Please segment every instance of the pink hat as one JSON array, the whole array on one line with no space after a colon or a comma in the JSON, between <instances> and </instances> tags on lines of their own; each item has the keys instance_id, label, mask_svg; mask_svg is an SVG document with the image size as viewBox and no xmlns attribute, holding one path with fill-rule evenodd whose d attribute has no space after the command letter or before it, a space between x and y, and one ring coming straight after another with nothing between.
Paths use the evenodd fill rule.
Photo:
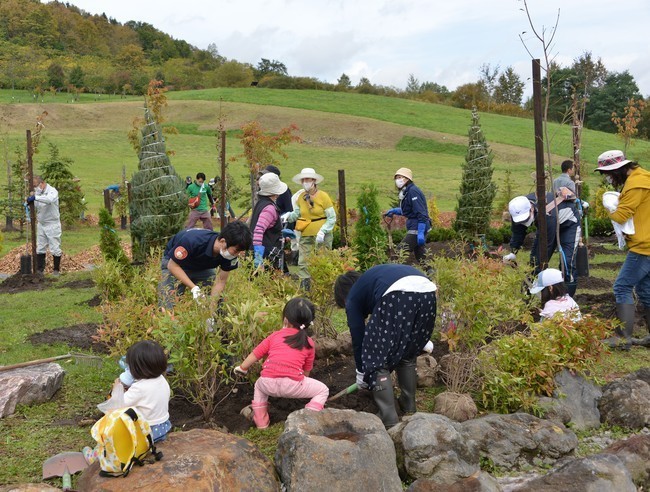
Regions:
<instances>
[{"instance_id":1,"label":"pink hat","mask_svg":"<svg viewBox=\"0 0 650 492\"><path fill-rule=\"evenodd\" d=\"M608 171L617 169L623 166L632 161L625 158L625 156L623 152L619 150L612 150L602 153L598 158L598 168L593 171Z\"/></svg>"}]
</instances>

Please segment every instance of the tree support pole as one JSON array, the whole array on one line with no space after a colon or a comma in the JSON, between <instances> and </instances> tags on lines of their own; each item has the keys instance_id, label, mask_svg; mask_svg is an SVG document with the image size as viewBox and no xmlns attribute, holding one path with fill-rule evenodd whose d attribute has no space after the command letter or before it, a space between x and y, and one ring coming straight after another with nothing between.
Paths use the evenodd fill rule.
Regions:
<instances>
[{"instance_id":1,"label":"tree support pole","mask_svg":"<svg viewBox=\"0 0 650 492\"><path fill-rule=\"evenodd\" d=\"M29 204L30 223L31 231L32 269L32 273L36 275L37 271L36 235L36 218L34 201ZM33 150L31 130L26 130L27 150L27 163L28 187L27 193L31 192L34 186L33 161Z\"/></svg>"},{"instance_id":2,"label":"tree support pole","mask_svg":"<svg viewBox=\"0 0 650 492\"><path fill-rule=\"evenodd\" d=\"M548 263L547 247L548 241L547 234L546 215L544 158L543 141L542 95L541 84L541 68L539 59L532 59L533 91L534 130L535 142L536 174L536 192L538 204L537 224L538 244L538 259L540 271L546 268Z\"/></svg>"},{"instance_id":3,"label":"tree support pole","mask_svg":"<svg viewBox=\"0 0 650 492\"><path fill-rule=\"evenodd\" d=\"M340 230L341 234L340 239L341 246L347 246L347 208L346 197L345 174L345 170L338 170L339 201L339 216Z\"/></svg>"}]
</instances>

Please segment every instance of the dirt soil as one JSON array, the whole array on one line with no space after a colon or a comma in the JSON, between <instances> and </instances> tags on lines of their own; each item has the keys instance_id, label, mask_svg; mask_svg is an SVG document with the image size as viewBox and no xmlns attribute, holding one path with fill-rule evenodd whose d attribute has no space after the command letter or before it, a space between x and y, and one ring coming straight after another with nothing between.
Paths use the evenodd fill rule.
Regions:
<instances>
[{"instance_id":1,"label":"dirt soil","mask_svg":"<svg viewBox=\"0 0 650 492\"><path fill-rule=\"evenodd\" d=\"M5 279L0 285L0 294L5 293L15 293L34 290L42 290L50 287L54 283L58 281L58 279L41 275L25 274L18 273Z\"/></svg>"},{"instance_id":2,"label":"dirt soil","mask_svg":"<svg viewBox=\"0 0 650 492\"><path fill-rule=\"evenodd\" d=\"M33 344L45 344L62 343L66 344L72 349L92 350L97 353L109 353L103 344L97 342L92 338L97 332L99 325L91 323L86 323L66 327L62 327L30 335L27 339Z\"/></svg>"}]
</instances>

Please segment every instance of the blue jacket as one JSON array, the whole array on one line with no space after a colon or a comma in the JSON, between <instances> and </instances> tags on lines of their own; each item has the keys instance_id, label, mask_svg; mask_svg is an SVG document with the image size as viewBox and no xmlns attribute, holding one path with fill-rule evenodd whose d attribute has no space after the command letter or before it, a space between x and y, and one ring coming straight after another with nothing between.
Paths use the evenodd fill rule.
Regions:
<instances>
[{"instance_id":1,"label":"blue jacket","mask_svg":"<svg viewBox=\"0 0 650 492\"><path fill-rule=\"evenodd\" d=\"M352 287L347 297L345 307L354 350L354 354L357 367L362 367L361 358L362 347L365 331L365 320L374 310L388 288L398 280L404 277L416 275L426 277L422 272L411 266L395 264L383 264L372 267L363 274Z\"/></svg>"},{"instance_id":2,"label":"blue jacket","mask_svg":"<svg viewBox=\"0 0 650 492\"><path fill-rule=\"evenodd\" d=\"M219 238L219 234L210 230L204 229L188 229L181 231L171 238L166 246L163 256L162 263L162 267L166 268L169 259L173 259L184 271L198 271L212 269L219 267L224 271L235 270L238 266L238 259L228 260L218 253L215 254L213 250L215 241Z\"/></svg>"},{"instance_id":3,"label":"blue jacket","mask_svg":"<svg viewBox=\"0 0 650 492\"><path fill-rule=\"evenodd\" d=\"M422 192L413 182L409 182L404 188L403 198L400 203L400 207L403 215L407 218L406 225L407 230L418 230L418 223L426 223L426 231L430 229L431 224L428 212L426 198Z\"/></svg>"}]
</instances>

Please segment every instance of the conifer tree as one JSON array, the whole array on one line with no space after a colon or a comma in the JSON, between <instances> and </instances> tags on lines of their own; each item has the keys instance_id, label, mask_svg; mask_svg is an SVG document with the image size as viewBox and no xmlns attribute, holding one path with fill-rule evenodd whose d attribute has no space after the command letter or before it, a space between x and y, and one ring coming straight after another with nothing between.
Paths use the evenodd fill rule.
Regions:
<instances>
[{"instance_id":1,"label":"conifer tree","mask_svg":"<svg viewBox=\"0 0 650 492\"><path fill-rule=\"evenodd\" d=\"M105 260L112 260L117 262L124 267L128 267L130 263L128 258L121 245L119 237L115 227L115 222L107 208L101 208L99 212L100 242L100 249Z\"/></svg>"},{"instance_id":2,"label":"conifer tree","mask_svg":"<svg viewBox=\"0 0 650 492\"><path fill-rule=\"evenodd\" d=\"M174 169L167 154L161 128L154 119L148 107L145 106L145 124L141 131L142 135L139 154L139 170L133 175L130 200L131 232L134 260L143 261L153 248L159 247L163 248L171 237L182 229L188 210L184 182Z\"/></svg>"},{"instance_id":3,"label":"conifer tree","mask_svg":"<svg viewBox=\"0 0 650 492\"><path fill-rule=\"evenodd\" d=\"M472 122L469 132L469 143L463 166L463 172L454 226L457 231L472 235L488 232L493 200L496 192L496 186L492 181L493 170L492 165L493 156L483 134L479 121L478 112L475 107L472 111Z\"/></svg>"},{"instance_id":4,"label":"conifer tree","mask_svg":"<svg viewBox=\"0 0 650 492\"><path fill-rule=\"evenodd\" d=\"M374 184L362 184L360 193L357 200L357 208L359 215L359 219L355 225L355 235L353 240L355 255L358 261L360 269L364 271L377 264L384 263L387 259L387 240L386 233L381 226L381 212L378 201L378 191Z\"/></svg>"}]
</instances>

